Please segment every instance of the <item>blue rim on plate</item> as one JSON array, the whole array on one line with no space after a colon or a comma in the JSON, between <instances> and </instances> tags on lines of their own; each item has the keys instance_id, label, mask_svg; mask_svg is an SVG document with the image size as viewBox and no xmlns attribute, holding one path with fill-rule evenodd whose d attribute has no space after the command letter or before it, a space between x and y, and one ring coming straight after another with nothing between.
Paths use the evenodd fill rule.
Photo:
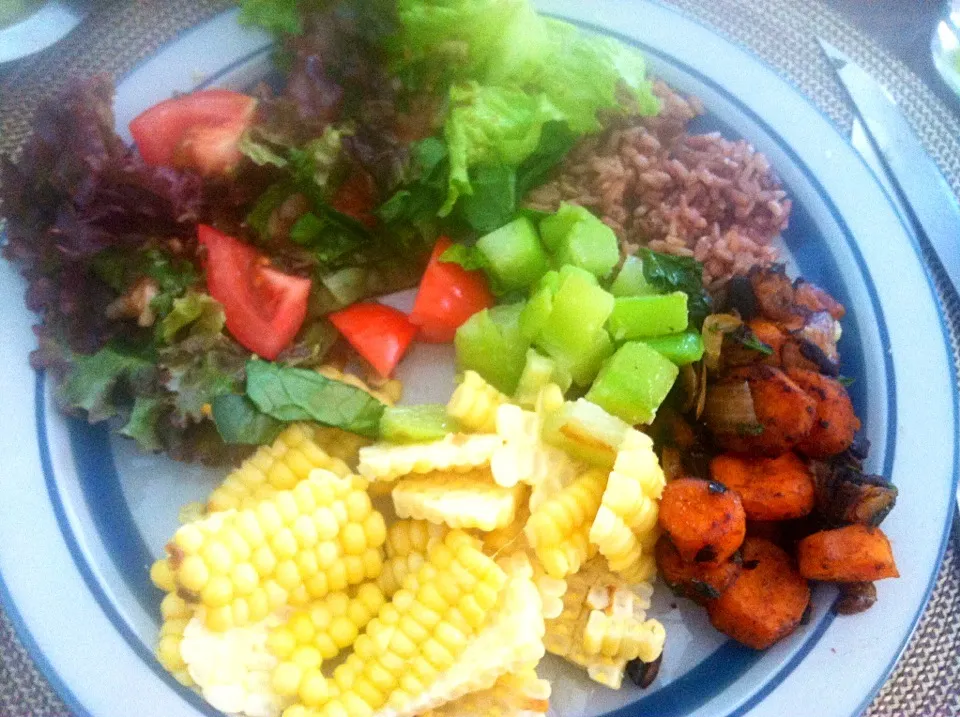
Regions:
<instances>
[{"instance_id":1,"label":"blue rim on plate","mask_svg":"<svg viewBox=\"0 0 960 717\"><path fill-rule=\"evenodd\" d=\"M791 232L814 232L831 222L844 241L828 251L818 245L799 252L797 261L803 274L826 285L849 305L848 338L852 335L856 350L847 347L843 355L856 359L851 375L867 376L867 358L875 363L870 368L891 383L882 389L855 385L852 391L862 415L864 403L887 418L884 427L870 427L882 448L884 476L895 472L894 453L897 442L897 393L895 357L884 349L893 346L884 316L884 304L854 231L809 162L785 134L688 57L685 61L653 39L611 31L610 25L628 11L634 16L646 10L675 32L710 33L665 7L644 3L606 3L603 12L560 1L544 5L558 14L640 46L669 81L671 73L685 78L701 90L734 108L735 123L714 116L714 128L730 133L734 124L752 124L770 145L759 147L775 160L775 167L788 169L790 190L802 184L811 199L811 207L798 200L787 242L791 244ZM153 627L159 595L147 582L146 565L138 566L149 554L148 543L135 523L114 462L105 428L74 423L48 441L48 428L60 419L46 414L47 398L43 377L36 378L35 391L37 438L47 493L71 557L88 590L129 649L163 683L179 692L189 710L183 714L217 714L193 693L180 687L154 660L134 612L153 608ZM833 621L821 593L817 619L779 651L784 660L760 678L750 674L769 655L724 642L670 684L610 714L654 713L662 716L687 714L728 701L728 705L713 714L738 715L766 707L814 651L820 652L824 638L844 628ZM40 668L79 716L102 717L110 713L92 712L60 674L34 637L0 572L0 599ZM856 710L836 714L857 714L879 688L903 648L929 596L949 531L935 530L941 539L935 560L930 560L930 575L912 617L897 628L899 644L887 651L889 663L878 669L879 679ZM723 45L729 61L756 72L757 82L765 82L794 101L799 96L768 68L711 34L711 42ZM205 84L227 80L269 51L261 37L259 46L234 52L230 61L209 72ZM131 78L155 71L158 56L171 52L207 27L232 21L233 14L228 12L180 36L132 72L120 89L129 86ZM951 495L955 489L960 432L957 426L956 376L946 351L946 327L938 313L941 335L935 344L943 349L946 369L953 387L953 457ZM875 176L830 125L831 141L854 156L854 164L869 184L876 184ZM63 467L54 454L64 437L71 446L76 476L69 469L62 478L55 469ZM179 77L158 90L163 93L195 86L183 67ZM747 694L727 695L746 675L754 686ZM904 227L900 227L915 253L913 260L922 266L918 244ZM862 281L852 289L865 303L853 302L845 281ZM103 576L114 569L125 584L117 587ZM921 273L931 295L922 297L936 309L932 283ZM880 356L864 353L861 340L880 348ZM129 112L151 103L128 98ZM91 559L98 549L92 542L101 541L105 561ZM128 590L131 603L124 603L117 590ZM92 517L92 526L83 526L84 511ZM855 268L857 277L845 277L843 269ZM111 512L102 512L105 504L113 507ZM829 217L813 217L821 210ZM881 188L879 196L890 202Z\"/></svg>"}]
</instances>

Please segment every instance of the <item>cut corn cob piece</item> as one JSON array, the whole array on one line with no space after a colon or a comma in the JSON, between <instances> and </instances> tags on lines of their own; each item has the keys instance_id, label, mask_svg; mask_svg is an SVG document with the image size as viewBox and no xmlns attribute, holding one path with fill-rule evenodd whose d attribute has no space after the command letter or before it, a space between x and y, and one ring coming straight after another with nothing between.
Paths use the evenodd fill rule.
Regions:
<instances>
[{"instance_id":1,"label":"cut corn cob piece","mask_svg":"<svg viewBox=\"0 0 960 717\"><path fill-rule=\"evenodd\" d=\"M291 490L279 492L248 510L217 512L200 521L180 527L167 547L178 593L190 603L205 605L205 624L216 632L257 622L284 605L299 606L332 592L378 577L382 566L382 546L387 533L382 515L373 509L361 479L354 477L343 478L318 469Z\"/></svg>"},{"instance_id":2,"label":"cut corn cob piece","mask_svg":"<svg viewBox=\"0 0 960 717\"><path fill-rule=\"evenodd\" d=\"M646 618L645 610L649 608L653 587L648 583L631 586L605 568L600 560L593 560L578 573L567 578L568 589L563 599L563 611L557 619L548 620L545 644L548 651L587 669L591 679L616 690L621 686L626 663L637 656L647 662L656 659L662 651L666 632L658 621Z\"/></svg>"},{"instance_id":3,"label":"cut corn cob piece","mask_svg":"<svg viewBox=\"0 0 960 717\"><path fill-rule=\"evenodd\" d=\"M499 678L506 674L533 669L544 655L543 639L545 628L538 591L533 581L533 569L526 555L519 553L497 562L506 574L506 584L496 607L492 612L486 625L466 647L459 659L437 678L424 691L409 694L409 701L391 700L389 706L377 713L377 717L412 717L473 692L492 688Z\"/></svg>"},{"instance_id":4,"label":"cut corn cob piece","mask_svg":"<svg viewBox=\"0 0 960 717\"><path fill-rule=\"evenodd\" d=\"M322 696L318 688L313 695L300 692L301 703L288 708L284 716L322 715L326 717L369 717L386 706L405 706L417 695L427 692L436 679L456 663L499 601L507 576L497 564L481 552L479 542L461 531L451 531L443 540L430 548L427 561L416 574L408 576L402 588L368 625L354 645L354 651L333 673L333 685Z\"/></svg>"},{"instance_id":5,"label":"cut corn cob piece","mask_svg":"<svg viewBox=\"0 0 960 717\"><path fill-rule=\"evenodd\" d=\"M161 613L163 620L159 633L155 654L161 665L182 684L189 687L194 686L194 681L190 676L185 662L181 654L181 647L185 629L194 614L194 609L174 593L169 593L163 600L161 604Z\"/></svg>"},{"instance_id":6,"label":"cut corn cob piece","mask_svg":"<svg viewBox=\"0 0 960 717\"><path fill-rule=\"evenodd\" d=\"M489 384L476 371L468 370L450 398L447 407L448 414L459 421L468 430L490 434L496 430L496 414L499 407L509 401L508 397Z\"/></svg>"},{"instance_id":7,"label":"cut corn cob piece","mask_svg":"<svg viewBox=\"0 0 960 717\"><path fill-rule=\"evenodd\" d=\"M392 524L389 528L385 545L387 557L377 583L386 597L390 598L399 590L407 576L418 571L421 566L426 562L428 550L436 543L442 540L448 531L447 527L426 521L410 520L401 520Z\"/></svg>"},{"instance_id":8,"label":"cut corn cob piece","mask_svg":"<svg viewBox=\"0 0 960 717\"><path fill-rule=\"evenodd\" d=\"M529 546L523 531L530 514L529 501L529 490L523 487L523 493L519 497L516 511L513 520L507 525L485 533L480 536L483 543L483 549L489 555L496 556L502 553L525 551Z\"/></svg>"},{"instance_id":9,"label":"cut corn cob piece","mask_svg":"<svg viewBox=\"0 0 960 717\"><path fill-rule=\"evenodd\" d=\"M302 693L309 697L311 690L325 691L327 687L321 668L324 661L332 660L353 643L387 601L377 584L367 583L360 586L353 597L343 592L334 593L292 613L284 623L273 628L268 636L267 647L279 662L272 674L273 689L281 696L292 698Z\"/></svg>"},{"instance_id":10,"label":"cut corn cob piece","mask_svg":"<svg viewBox=\"0 0 960 717\"><path fill-rule=\"evenodd\" d=\"M423 474L435 471L466 471L489 465L490 459L503 442L496 434L452 434L442 439L431 443L402 445L376 444L360 449L358 471L364 477L372 481L391 481L410 474Z\"/></svg>"},{"instance_id":11,"label":"cut corn cob piece","mask_svg":"<svg viewBox=\"0 0 960 717\"><path fill-rule=\"evenodd\" d=\"M393 379L387 381L379 388L373 387L356 375L344 372L336 366L329 364L325 364L316 369L318 373L331 380L342 382L359 389L388 406L392 406L400 399L402 392L402 384L399 380Z\"/></svg>"},{"instance_id":12,"label":"cut corn cob piece","mask_svg":"<svg viewBox=\"0 0 960 717\"><path fill-rule=\"evenodd\" d=\"M342 476L349 475L350 471L343 461L333 458L320 448L314 440L314 428L307 424L295 423L284 429L271 445L261 447L237 469L230 474L211 494L207 502L207 511L212 512L234 509L242 510L253 507L261 500L275 495L278 491L291 489L298 483L307 478L313 469L325 469Z\"/></svg>"},{"instance_id":13,"label":"cut corn cob piece","mask_svg":"<svg viewBox=\"0 0 960 717\"><path fill-rule=\"evenodd\" d=\"M578 463L561 450L541 441L541 420L537 413L524 410L517 405L507 404L499 407L496 414L496 431L504 442L491 459L491 471L494 479L499 485L511 487L520 482L537 487L546 480L551 485L563 487L574 479L583 470ZM542 495L546 492L541 489L538 493Z\"/></svg>"},{"instance_id":14,"label":"cut corn cob piece","mask_svg":"<svg viewBox=\"0 0 960 717\"><path fill-rule=\"evenodd\" d=\"M533 510L525 529L525 534L545 572L553 578L563 578L578 571L581 565L589 559L595 549L589 541L588 534L599 507L606 482L606 474L600 470L592 469L582 475L571 484Z\"/></svg>"},{"instance_id":15,"label":"cut corn cob piece","mask_svg":"<svg viewBox=\"0 0 960 717\"><path fill-rule=\"evenodd\" d=\"M494 483L488 469L479 469L463 473L435 472L421 476L405 478L396 482L392 494L395 511L399 517L425 520L455 528L468 529L475 528L488 531L508 525L514 518L523 494L523 486L505 488Z\"/></svg>"},{"instance_id":16,"label":"cut corn cob piece","mask_svg":"<svg viewBox=\"0 0 960 717\"><path fill-rule=\"evenodd\" d=\"M388 558L403 557L416 553L425 555L430 547L436 542L443 539L447 532L447 527L423 520L399 520L390 525L384 547Z\"/></svg>"},{"instance_id":17,"label":"cut corn cob piece","mask_svg":"<svg viewBox=\"0 0 960 717\"><path fill-rule=\"evenodd\" d=\"M280 623L280 618L275 613L255 625L235 628L222 632L215 632L206 627L201 608L195 617L188 622L184 630L180 653L190 676L206 701L216 709L229 714L243 714L249 717L276 717L289 702L275 692L271 686L271 675L278 661L267 648L268 631Z\"/></svg>"},{"instance_id":18,"label":"cut corn cob piece","mask_svg":"<svg viewBox=\"0 0 960 717\"><path fill-rule=\"evenodd\" d=\"M610 569L624 577L628 582L639 582L650 579L655 571L651 539L657 529L658 501L665 485L665 479L654 450L652 441L647 435L630 428L619 450L595 520L590 530L590 540L607 559Z\"/></svg>"},{"instance_id":19,"label":"cut corn cob piece","mask_svg":"<svg viewBox=\"0 0 960 717\"><path fill-rule=\"evenodd\" d=\"M506 674L500 677L493 686L487 689L469 693L455 700L423 713L421 717L541 717L548 712L551 689L550 681L538 678L535 669L521 670L515 674Z\"/></svg>"}]
</instances>

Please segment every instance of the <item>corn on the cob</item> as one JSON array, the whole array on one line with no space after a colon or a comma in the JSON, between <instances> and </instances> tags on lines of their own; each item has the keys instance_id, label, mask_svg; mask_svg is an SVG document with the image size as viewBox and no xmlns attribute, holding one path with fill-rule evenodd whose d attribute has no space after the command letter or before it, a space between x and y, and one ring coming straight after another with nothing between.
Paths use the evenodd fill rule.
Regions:
<instances>
[{"instance_id":1,"label":"corn on the cob","mask_svg":"<svg viewBox=\"0 0 960 717\"><path fill-rule=\"evenodd\" d=\"M541 441L541 420L537 413L523 410L518 405L506 404L499 407L496 416L496 431L505 443L491 458L491 471L494 479L499 485L511 487L520 482L533 486L538 486L545 481L550 481L550 485L564 486L575 478L582 470L578 463L561 450ZM538 493L545 495L542 488Z\"/></svg>"},{"instance_id":2,"label":"corn on the cob","mask_svg":"<svg viewBox=\"0 0 960 717\"><path fill-rule=\"evenodd\" d=\"M490 459L503 442L496 434L451 434L441 440L424 444L399 445L377 444L360 449L358 471L364 477L372 481L391 481L410 474L423 474L435 471L466 471L489 465Z\"/></svg>"},{"instance_id":3,"label":"corn on the cob","mask_svg":"<svg viewBox=\"0 0 960 717\"><path fill-rule=\"evenodd\" d=\"M422 691L409 693L405 702L392 697L389 706L377 713L377 717L411 717L472 692L490 689L502 675L535 668L544 653L543 638L545 627L537 588L533 583L533 570L526 556L520 552L497 562L507 575L502 595L485 626L466 647L459 659Z\"/></svg>"},{"instance_id":4,"label":"corn on the cob","mask_svg":"<svg viewBox=\"0 0 960 717\"><path fill-rule=\"evenodd\" d=\"M376 583L387 598L391 598L399 590L407 576L416 572L426 561L428 549L437 542L442 540L448 531L447 527L425 521L413 520L401 520L392 524L389 528L385 545L387 557Z\"/></svg>"},{"instance_id":5,"label":"corn on the cob","mask_svg":"<svg viewBox=\"0 0 960 717\"><path fill-rule=\"evenodd\" d=\"M189 687L194 685L180 651L186 626L194 614L194 609L181 598L173 593L168 593L161 603L161 614L163 621L159 634L155 654L160 664L182 684Z\"/></svg>"},{"instance_id":6,"label":"corn on the cob","mask_svg":"<svg viewBox=\"0 0 960 717\"><path fill-rule=\"evenodd\" d=\"M595 520L590 530L590 540L607 559L610 568L630 582L639 582L651 578L655 572L655 565L650 549L652 535L657 531L658 501L665 484L665 479L654 451L652 439L640 432L630 428L619 450ZM648 545L647 552L643 548L643 542Z\"/></svg>"},{"instance_id":7,"label":"corn on the cob","mask_svg":"<svg viewBox=\"0 0 960 717\"><path fill-rule=\"evenodd\" d=\"M541 717L548 712L551 689L550 682L539 678L533 669L501 676L491 688L467 694L455 700L423 713L420 717Z\"/></svg>"},{"instance_id":8,"label":"corn on the cob","mask_svg":"<svg viewBox=\"0 0 960 717\"><path fill-rule=\"evenodd\" d=\"M331 457L317 445L314 439L314 428L307 424L295 423L284 429L271 445L261 447L237 469L227 476L223 483L212 492L207 503L207 511L212 512L234 509L247 509L257 504L260 500L275 495L278 491L291 489L298 483L307 478L313 469L325 469L342 476L350 475L349 469L343 461Z\"/></svg>"},{"instance_id":9,"label":"corn on the cob","mask_svg":"<svg viewBox=\"0 0 960 717\"><path fill-rule=\"evenodd\" d=\"M354 652L332 673L334 685L323 691L317 686L309 693L300 692L301 703L293 706L284 713L286 717L322 716L327 717L369 717L387 705L402 707L428 690L435 680L454 664L486 622L490 612L498 603L506 578L504 571L480 551L479 542L460 531L451 531L442 542L431 547L427 561L416 574L409 577L390 603L384 605L354 644Z\"/></svg>"},{"instance_id":10,"label":"corn on the cob","mask_svg":"<svg viewBox=\"0 0 960 717\"><path fill-rule=\"evenodd\" d=\"M359 478L340 478L320 469L288 491L281 491L248 510L217 512L201 521L180 527L167 547L178 593L191 603L205 605L205 624L216 632L257 622L284 605L297 606L378 576L382 566L381 548L387 533L382 515L374 510Z\"/></svg>"},{"instance_id":11,"label":"corn on the cob","mask_svg":"<svg viewBox=\"0 0 960 717\"><path fill-rule=\"evenodd\" d=\"M278 661L268 650L266 644L268 631L281 621L275 613L255 625L235 628L222 632L214 632L205 626L201 607L195 617L188 622L184 629L180 652L189 674L206 701L220 711L230 714L243 714L249 717L276 717L289 702L276 693L271 687L271 675Z\"/></svg>"},{"instance_id":12,"label":"corn on the cob","mask_svg":"<svg viewBox=\"0 0 960 717\"><path fill-rule=\"evenodd\" d=\"M516 512L512 521L507 525L485 533L480 536L483 543L484 550L487 554L495 556L505 552L526 551L529 547L523 530L530 515L529 500L529 489L523 486L523 491L519 497Z\"/></svg>"},{"instance_id":13,"label":"corn on the cob","mask_svg":"<svg viewBox=\"0 0 960 717\"><path fill-rule=\"evenodd\" d=\"M493 686L487 689L469 693L457 699L422 713L421 717L541 717L548 712L551 689L550 682L538 677L535 670L531 669L501 676Z\"/></svg>"},{"instance_id":14,"label":"corn on the cob","mask_svg":"<svg viewBox=\"0 0 960 717\"><path fill-rule=\"evenodd\" d=\"M379 587L371 582L360 586L353 598L343 592L334 593L321 600L293 612L285 622L271 630L267 642L268 650L280 660L272 674L272 686L279 696L314 700L312 692L319 689L321 696L328 691L326 680L321 671L322 662L335 658L343 650L352 645L385 603L386 599Z\"/></svg>"},{"instance_id":15,"label":"corn on the cob","mask_svg":"<svg viewBox=\"0 0 960 717\"><path fill-rule=\"evenodd\" d=\"M430 547L438 541L443 539L448 532L447 527L423 520L399 520L390 525L384 547L388 558L403 557L416 553L426 555Z\"/></svg>"},{"instance_id":16,"label":"corn on the cob","mask_svg":"<svg viewBox=\"0 0 960 717\"><path fill-rule=\"evenodd\" d=\"M509 401L507 397L487 382L475 371L468 370L450 398L447 407L448 414L459 421L466 429L477 432L490 433L496 431L496 414L499 407Z\"/></svg>"},{"instance_id":17,"label":"corn on the cob","mask_svg":"<svg viewBox=\"0 0 960 717\"><path fill-rule=\"evenodd\" d=\"M580 572L567 578L568 588L563 600L563 610L558 618L548 621L545 644L548 651L587 669L588 675L595 681L615 689L621 686L626 663L637 656L647 662L656 659L662 650L665 633L659 622L646 619L645 611L648 607L653 588L648 582L630 588L621 578L609 573L598 559L587 564Z\"/></svg>"},{"instance_id":18,"label":"corn on the cob","mask_svg":"<svg viewBox=\"0 0 960 717\"><path fill-rule=\"evenodd\" d=\"M421 476L405 478L396 482L392 494L395 511L399 517L425 520L455 528L468 529L475 528L486 531L506 526L513 520L523 494L522 486L507 488L494 484L489 469L479 469L463 473L435 472Z\"/></svg>"},{"instance_id":19,"label":"corn on the cob","mask_svg":"<svg viewBox=\"0 0 960 717\"><path fill-rule=\"evenodd\" d=\"M594 547L589 543L588 534L600 504L606 481L606 473L593 469L586 472L571 484L533 510L525 530L526 537L547 574L555 578L562 578L576 572L584 562L591 557Z\"/></svg>"}]
</instances>

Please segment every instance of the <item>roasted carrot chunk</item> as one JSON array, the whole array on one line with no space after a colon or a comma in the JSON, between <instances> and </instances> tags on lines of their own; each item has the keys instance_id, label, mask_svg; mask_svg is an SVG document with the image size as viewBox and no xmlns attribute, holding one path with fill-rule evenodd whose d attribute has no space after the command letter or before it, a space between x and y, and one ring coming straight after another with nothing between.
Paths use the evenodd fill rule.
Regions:
<instances>
[{"instance_id":1,"label":"roasted carrot chunk","mask_svg":"<svg viewBox=\"0 0 960 717\"><path fill-rule=\"evenodd\" d=\"M753 457L727 454L713 458L710 465L711 478L737 493L740 497L748 519L764 521L792 519L805 516L812 512L815 504L815 485L813 477L806 464L790 451L776 458Z\"/></svg>"},{"instance_id":2,"label":"roasted carrot chunk","mask_svg":"<svg viewBox=\"0 0 960 717\"><path fill-rule=\"evenodd\" d=\"M815 419L809 432L797 445L798 450L811 457L822 458L838 454L850 447L860 426L860 421L856 416L850 399L844 386L836 380L816 372L797 369L790 369L787 373L788 377L809 395L815 402Z\"/></svg>"},{"instance_id":3,"label":"roasted carrot chunk","mask_svg":"<svg viewBox=\"0 0 960 717\"><path fill-rule=\"evenodd\" d=\"M878 528L855 524L836 529L823 531L808 536L799 542L797 552L800 571L804 577L816 580L847 583L858 582L872 582L884 578L899 577L889 541L883 532Z\"/></svg>"},{"instance_id":4,"label":"roasted carrot chunk","mask_svg":"<svg viewBox=\"0 0 960 717\"><path fill-rule=\"evenodd\" d=\"M772 352L763 363L779 366L781 362L781 352L788 338L787 334L775 323L769 320L761 318L756 318L751 320L747 324L748 328L752 331L758 340L771 348Z\"/></svg>"},{"instance_id":5,"label":"roasted carrot chunk","mask_svg":"<svg viewBox=\"0 0 960 717\"><path fill-rule=\"evenodd\" d=\"M702 604L721 595L736 579L741 569L739 560L732 558L720 563L701 563L684 561L670 539L662 535L655 546L655 557L660 574L669 587L676 593Z\"/></svg>"},{"instance_id":6,"label":"roasted carrot chunk","mask_svg":"<svg viewBox=\"0 0 960 717\"><path fill-rule=\"evenodd\" d=\"M800 622L810 601L810 591L807 582L797 571L790 556L783 550L771 542L760 538L746 538L742 549L743 567L737 579L719 598L708 603L707 608L711 622L715 628L743 644L756 649L765 649L793 631Z\"/></svg>"},{"instance_id":7,"label":"roasted carrot chunk","mask_svg":"<svg viewBox=\"0 0 960 717\"><path fill-rule=\"evenodd\" d=\"M813 425L815 414L815 401L782 371L775 367L763 364L735 369L724 379L724 383L746 381L750 390L757 422L756 426L715 436L726 449L744 453L775 456L790 450L806 436Z\"/></svg>"},{"instance_id":8,"label":"roasted carrot chunk","mask_svg":"<svg viewBox=\"0 0 960 717\"><path fill-rule=\"evenodd\" d=\"M720 484L693 478L680 478L667 484L661 499L659 514L659 524L676 548L682 560L706 563L720 563L728 560L740 546L745 535L746 523L745 514L739 497Z\"/></svg>"}]
</instances>

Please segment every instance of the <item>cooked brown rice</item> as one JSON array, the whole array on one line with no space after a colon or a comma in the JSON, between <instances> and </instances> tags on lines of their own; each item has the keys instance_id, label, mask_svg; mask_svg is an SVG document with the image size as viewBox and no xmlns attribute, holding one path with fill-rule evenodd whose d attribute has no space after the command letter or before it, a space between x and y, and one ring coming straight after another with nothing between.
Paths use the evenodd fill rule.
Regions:
<instances>
[{"instance_id":1,"label":"cooked brown rice","mask_svg":"<svg viewBox=\"0 0 960 717\"><path fill-rule=\"evenodd\" d=\"M704 284L715 289L734 275L745 274L752 266L769 264L778 257L771 241L788 223L791 204L765 157L744 140L730 141L718 134L688 135L685 125L703 109L697 98L683 98L661 82L655 83L655 91L663 101L663 111L656 117L615 122L599 136L585 139L571 152L555 179L531 192L526 201L534 207L552 211L564 200L595 210L617 233L626 254L643 245L657 251L696 258L704 264Z\"/></svg>"}]
</instances>

